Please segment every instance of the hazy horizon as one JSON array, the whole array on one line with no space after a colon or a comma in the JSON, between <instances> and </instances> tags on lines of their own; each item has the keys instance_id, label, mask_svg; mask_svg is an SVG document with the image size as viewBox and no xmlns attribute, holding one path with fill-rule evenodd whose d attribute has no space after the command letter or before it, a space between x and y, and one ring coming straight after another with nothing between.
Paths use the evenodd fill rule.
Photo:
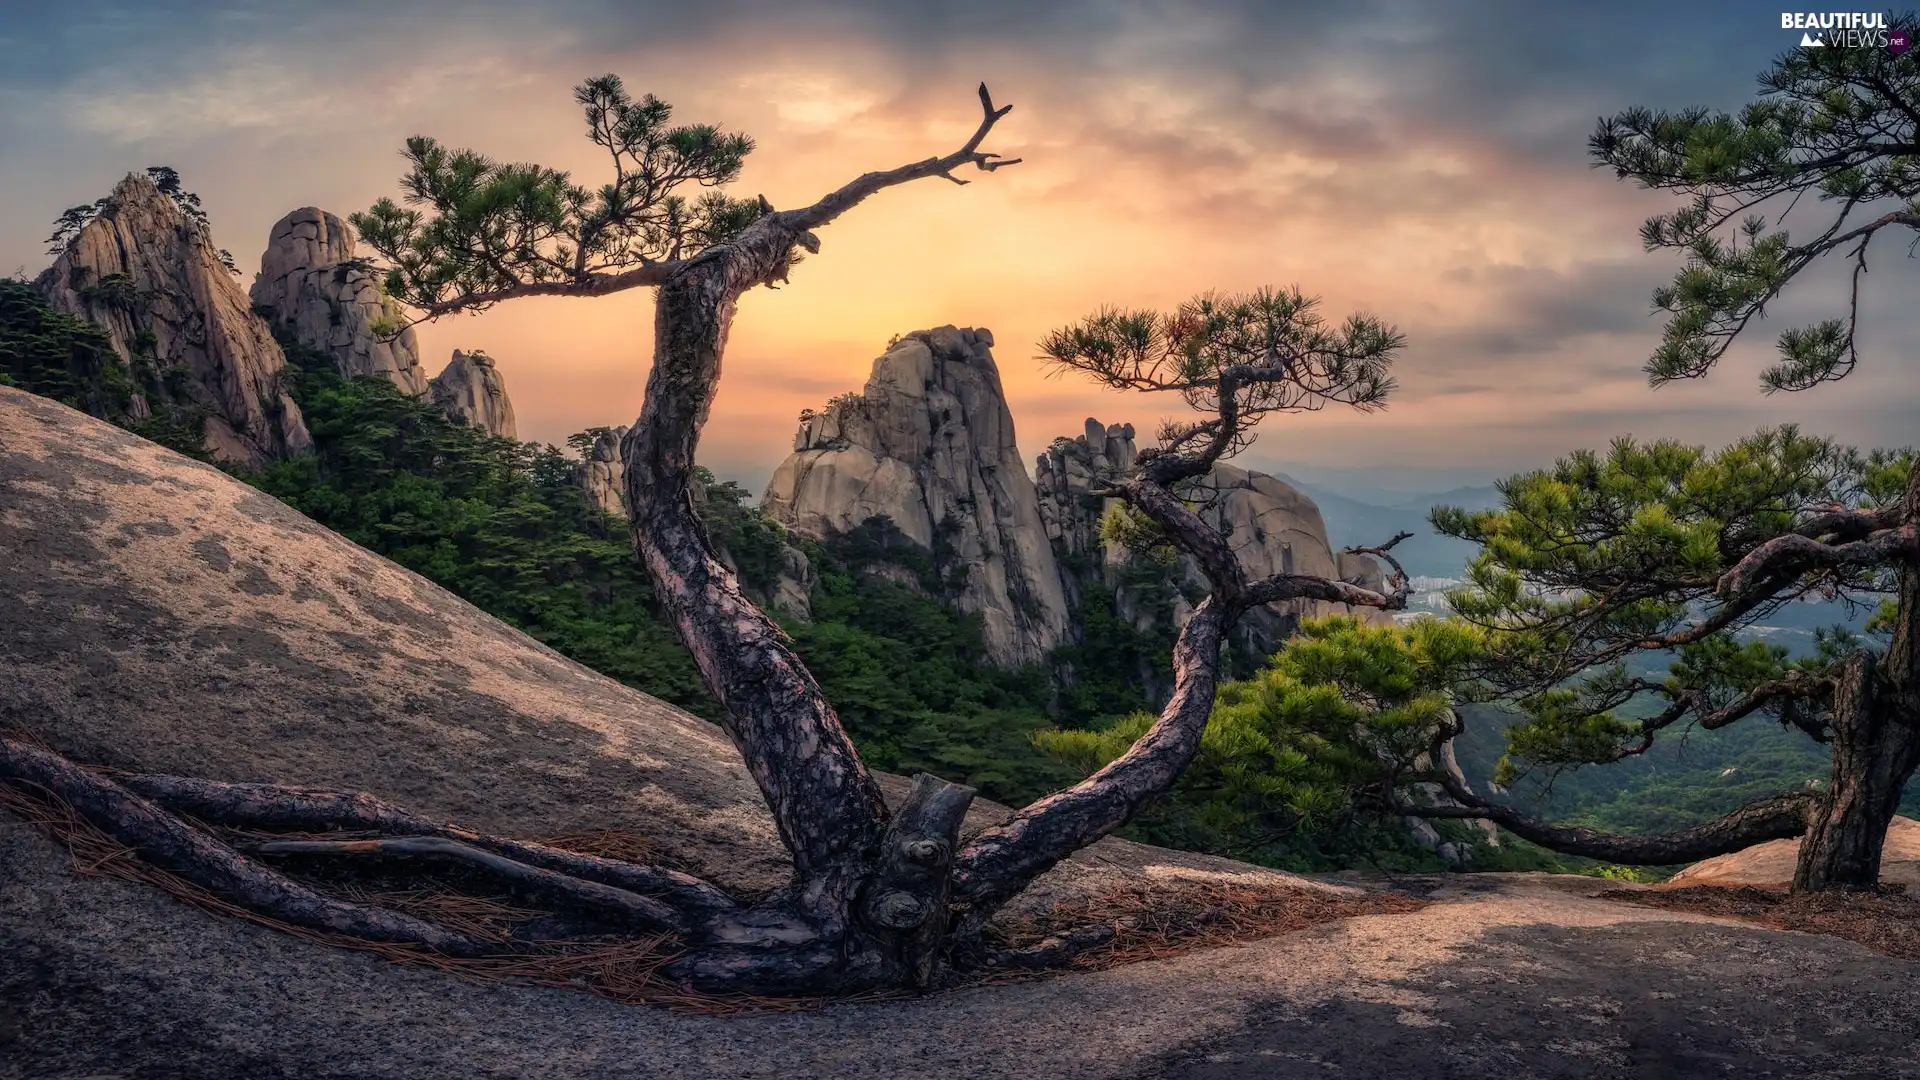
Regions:
<instances>
[{"instance_id":1,"label":"hazy horizon","mask_svg":"<svg viewBox=\"0 0 1920 1080\"><path fill-rule=\"evenodd\" d=\"M1242 463L1314 482L1413 492L1479 485L1623 434L1717 444L1784 420L1864 446L1910 442L1920 403L1912 327L1895 316L1916 278L1896 244L1877 251L1864 302L1862 365L1844 384L1764 398L1755 384L1780 329L1838 311L1840 266L1797 285L1711 379L1652 391L1640 371L1660 329L1647 298L1678 267L1675 256L1641 251L1639 222L1676 204L1589 168L1585 141L1596 117L1635 105L1736 107L1755 96L1755 76L1798 36L1750 5L1613 5L1606 11L1536 11L1512 2L1344 5L1338 14L1274 4L941 5L712 3L676 6L573 0L528 10L501 4L114 3L79 0L26 12L0 31L0 180L10 195L0 226L0 267L38 272L53 218L147 164L177 167L250 282L272 222L305 204L347 214L397 191L402 139L417 132L506 159L540 161L596 185L603 172L570 96L579 79L608 70L674 104L679 121L715 122L759 141L736 191L795 207L858 174L953 150L977 122L976 82L1015 107L987 147L1026 162L961 187L931 180L881 194L823 231L824 251L797 268L791 285L744 298L701 459L722 476L763 479L788 451L798 412L860 385L892 335L949 323L990 328L1026 460L1091 416L1150 430L1177 405L1044 376L1034 357L1039 337L1104 305L1168 307L1197 292L1295 284L1324 298L1329 318L1370 310L1407 332L1398 393L1385 412L1273 416ZM604 298L525 300L420 328L427 367L436 372L454 347L486 349L504 372L524 438L554 443L587 426L629 422L638 410L651 347L651 295L637 292Z\"/></svg>"}]
</instances>

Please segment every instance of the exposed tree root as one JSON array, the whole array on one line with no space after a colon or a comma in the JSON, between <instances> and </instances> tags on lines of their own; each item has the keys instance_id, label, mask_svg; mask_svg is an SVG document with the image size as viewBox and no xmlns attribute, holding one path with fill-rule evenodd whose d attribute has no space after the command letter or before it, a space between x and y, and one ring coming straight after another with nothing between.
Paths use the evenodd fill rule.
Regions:
<instances>
[{"instance_id":1,"label":"exposed tree root","mask_svg":"<svg viewBox=\"0 0 1920 1080\"><path fill-rule=\"evenodd\" d=\"M426 836L354 840L293 840L269 841L252 846L252 852L269 855L336 855L377 854L442 858L469 864L545 897L598 912L615 912L637 924L681 934L692 928L688 917L663 902L618 888L534 867L443 837Z\"/></svg>"},{"instance_id":2,"label":"exposed tree root","mask_svg":"<svg viewBox=\"0 0 1920 1080\"><path fill-rule=\"evenodd\" d=\"M781 965L833 963L831 942L777 907L743 910L722 892L685 874L432 824L368 796L126 774L111 777L24 741L0 739L0 807L46 828L72 852L77 871L148 883L203 908L332 946L364 950L468 978L583 989L618 1000L712 1013L805 1007L819 1003L905 996L910 988L773 996L732 990L700 973L740 972L734 986L778 985ZM1262 884L1177 881L1146 883L1061 904L1039 915L1005 916L989 925L974 964L920 985L954 985L1035 977L1050 971L1091 970L1283 933L1329 919L1418 908L1421 903L1399 896L1350 897ZM392 867L444 865L458 872L458 884L492 881L508 886L515 897L481 897L404 869L405 889L370 887L353 872L387 857ZM588 938L555 941L525 928L547 926L565 909L587 914ZM883 889L869 899L885 917L900 918L902 902ZM265 864L263 859L302 859L300 879ZM291 832L245 832L229 844L211 829L259 830L271 824ZM661 891L646 896L609 881L643 883ZM595 878L570 876L552 866L585 867ZM925 859L920 840L902 845L909 857ZM403 835L346 837L387 830ZM170 812L193 810L196 822Z\"/></svg>"},{"instance_id":3,"label":"exposed tree root","mask_svg":"<svg viewBox=\"0 0 1920 1080\"><path fill-rule=\"evenodd\" d=\"M14 786L41 789L142 859L227 902L295 926L379 942L424 947L449 956L474 956L487 951L486 944L444 927L397 912L344 902L327 896L237 852L208 833L192 827L109 780L74 765L58 755L12 740L0 740L0 777Z\"/></svg>"},{"instance_id":4,"label":"exposed tree root","mask_svg":"<svg viewBox=\"0 0 1920 1080\"><path fill-rule=\"evenodd\" d=\"M1364 915L1406 913L1426 906L1424 901L1394 893L1341 894L1309 888L1254 882L1173 879L1141 881L1123 888L1072 899L1035 914L1003 917L987 929L991 970L983 976L989 983L1033 977L1042 971L1101 970L1147 960L1163 959L1196 950L1236 945L1296 931L1315 924Z\"/></svg>"},{"instance_id":5,"label":"exposed tree root","mask_svg":"<svg viewBox=\"0 0 1920 1080\"><path fill-rule=\"evenodd\" d=\"M735 909L735 901L718 888L679 871L566 850L543 844L492 837L427 820L367 794L306 790L270 785L233 783L146 774L116 774L115 782L175 812L206 822L240 828L311 832L362 830L398 837L440 837L486 851L525 865L640 894L655 895L688 910L717 912Z\"/></svg>"}]
</instances>

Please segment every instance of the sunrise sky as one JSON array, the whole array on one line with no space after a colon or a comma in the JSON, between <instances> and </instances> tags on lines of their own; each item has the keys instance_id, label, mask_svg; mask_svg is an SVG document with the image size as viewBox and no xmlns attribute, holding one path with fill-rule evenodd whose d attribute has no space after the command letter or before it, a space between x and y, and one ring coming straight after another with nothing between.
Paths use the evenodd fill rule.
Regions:
<instances>
[{"instance_id":1,"label":"sunrise sky","mask_svg":"<svg viewBox=\"0 0 1920 1080\"><path fill-rule=\"evenodd\" d=\"M176 166L250 282L272 222L292 208L314 204L344 215L398 190L399 146L411 133L565 169L594 186L605 170L570 97L577 80L609 70L674 104L678 120L716 122L759 141L737 192L799 206L858 173L954 150L978 122L977 81L1015 107L986 147L1026 162L962 187L932 180L883 193L822 232L824 252L797 269L791 286L745 298L702 458L756 488L789 448L797 412L859 385L891 334L948 323L989 327L1027 457L1092 416L1150 427L1177 402L1116 395L1041 373L1034 341L1103 304L1167 307L1198 291L1299 283L1335 318L1362 308L1398 324L1410 337L1388 411L1271 418L1245 463L1329 481L1343 476L1407 490L1481 481L1626 432L1716 443L1785 419L1862 444L1913 442L1920 413L1910 260L1897 238L1881 245L1867 292L1863 365L1842 385L1764 399L1754 381L1780 328L1837 311L1837 274L1802 284L1712 380L1650 391L1639 370L1659 331L1647 298L1677 264L1639 248L1638 222L1672 203L1588 168L1585 140L1597 116L1633 105L1737 107L1771 57L1799 41L1773 7L1745 4L980 2L422 2L239 3L232 0L0 0L0 272L40 270L52 219L143 165ZM556 442L584 426L629 422L638 411L651 345L651 296L640 291L610 298L527 300L421 328L430 372L456 347L484 349L500 361L525 438Z\"/></svg>"}]
</instances>

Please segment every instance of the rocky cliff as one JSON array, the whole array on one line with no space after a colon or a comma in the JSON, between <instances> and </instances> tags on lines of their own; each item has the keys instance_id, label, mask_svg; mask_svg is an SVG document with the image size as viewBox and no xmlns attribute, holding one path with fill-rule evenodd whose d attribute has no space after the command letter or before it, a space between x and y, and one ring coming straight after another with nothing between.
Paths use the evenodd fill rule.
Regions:
<instances>
[{"instance_id":1,"label":"rocky cliff","mask_svg":"<svg viewBox=\"0 0 1920 1080\"><path fill-rule=\"evenodd\" d=\"M308 450L312 443L298 407L280 386L285 355L225 266L206 232L146 175L130 173L35 284L54 308L107 329L136 389L129 413L138 420L163 407L198 414L207 448L216 459L255 467Z\"/></svg>"},{"instance_id":2,"label":"rocky cliff","mask_svg":"<svg viewBox=\"0 0 1920 1080\"><path fill-rule=\"evenodd\" d=\"M889 517L905 541L933 557L941 576L964 574L964 584L944 598L985 618L990 652L1003 664L1032 663L1075 636L1076 612L1090 588L1112 593L1117 614L1143 633L1166 620L1180 627L1207 583L1190 559L1146 584L1132 552L1101 538L1101 522L1119 503L1094 493L1132 466L1138 454L1134 425L1087 420L1081 435L1056 439L1038 459L1033 482L1016 454L1013 425L986 332L945 327L904 336L877 361L864 391L835 398L824 411L804 413L793 450L769 483L761 510L798 533L817 539L848 535L875 517ZM1379 588L1385 577L1372 559L1333 551L1321 515L1310 497L1275 477L1222 464L1196 493L1202 516L1225 534L1251 577L1295 573L1344 578ZM1242 643L1259 653L1275 649L1302 620L1349 609L1310 601L1289 601L1252 612L1243 622ZM591 493L615 478L596 446L582 467ZM1362 608L1352 612L1373 623L1391 621L1385 612Z\"/></svg>"},{"instance_id":3,"label":"rocky cliff","mask_svg":"<svg viewBox=\"0 0 1920 1080\"><path fill-rule=\"evenodd\" d=\"M316 207L305 207L292 211L274 225L250 294L255 309L291 336L331 354L341 373L351 377L375 375L385 377L410 395L426 394L429 383L419 363L419 347L411 326L390 341L381 340L386 324L398 323L403 314L381 287L378 273L356 255L356 237L350 225L339 217Z\"/></svg>"},{"instance_id":4,"label":"rocky cliff","mask_svg":"<svg viewBox=\"0 0 1920 1080\"><path fill-rule=\"evenodd\" d=\"M863 392L834 399L822 413L804 415L791 455L775 472L762 503L763 511L795 532L818 540L850 533L874 517L888 517L905 541L932 558L942 578L956 583L948 598L961 610L982 615L986 648L996 661L1010 666L1038 662L1068 637L1068 603L1033 485L1016 446L1012 420L991 352L991 332L947 326L904 336L876 361Z\"/></svg>"},{"instance_id":5,"label":"rocky cliff","mask_svg":"<svg viewBox=\"0 0 1920 1080\"><path fill-rule=\"evenodd\" d=\"M1090 417L1081 436L1057 438L1035 464L1041 515L1049 537L1068 569L1069 588L1076 596L1092 585L1113 591L1119 615L1144 631L1159 617L1126 582L1125 570L1135 557L1122 546L1100 539L1100 522L1119 502L1092 494L1134 463L1137 453L1133 424L1105 425ZM1371 557L1333 552L1320 512L1308 496L1276 477L1221 464L1193 492L1201 517L1224 534L1251 578L1295 572L1343 578L1377 589L1384 586L1384 573ZM1348 612L1375 623L1392 621L1385 612L1307 601L1290 601L1251 611L1244 621L1246 646L1260 652L1272 651L1302 619ZM1175 578L1179 587L1170 616L1176 626L1183 625L1192 608L1184 596L1203 593L1207 584L1197 565L1182 556Z\"/></svg>"},{"instance_id":6,"label":"rocky cliff","mask_svg":"<svg viewBox=\"0 0 1920 1080\"><path fill-rule=\"evenodd\" d=\"M512 406L501 375L493 359L480 351L466 352L455 349L448 365L428 383L429 398L453 419L497 436L517 439L517 429Z\"/></svg>"},{"instance_id":7,"label":"rocky cliff","mask_svg":"<svg viewBox=\"0 0 1920 1080\"><path fill-rule=\"evenodd\" d=\"M623 520L628 516L624 490L624 466L620 451L620 442L628 429L625 424L598 430L592 443L584 452L576 473L578 481L592 502L607 513Z\"/></svg>"}]
</instances>

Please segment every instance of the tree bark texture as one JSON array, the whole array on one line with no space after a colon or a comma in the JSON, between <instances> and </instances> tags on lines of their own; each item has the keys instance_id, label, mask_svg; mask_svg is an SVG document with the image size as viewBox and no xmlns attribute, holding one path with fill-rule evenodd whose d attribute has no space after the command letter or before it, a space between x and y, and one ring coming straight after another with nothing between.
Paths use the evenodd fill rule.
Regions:
<instances>
[{"instance_id":1,"label":"tree bark texture","mask_svg":"<svg viewBox=\"0 0 1920 1080\"><path fill-rule=\"evenodd\" d=\"M1909 551L1899 565L1893 637L1884 656L1859 651L1845 661L1833 698L1831 721L1833 760L1831 779L1800 850L1793 886L1795 893L1828 889L1872 889L1878 885L1886 833L1907 786L1920 763L1920 558ZM1898 514L1910 529L1920 520L1920 461L1916 461Z\"/></svg>"}]
</instances>

